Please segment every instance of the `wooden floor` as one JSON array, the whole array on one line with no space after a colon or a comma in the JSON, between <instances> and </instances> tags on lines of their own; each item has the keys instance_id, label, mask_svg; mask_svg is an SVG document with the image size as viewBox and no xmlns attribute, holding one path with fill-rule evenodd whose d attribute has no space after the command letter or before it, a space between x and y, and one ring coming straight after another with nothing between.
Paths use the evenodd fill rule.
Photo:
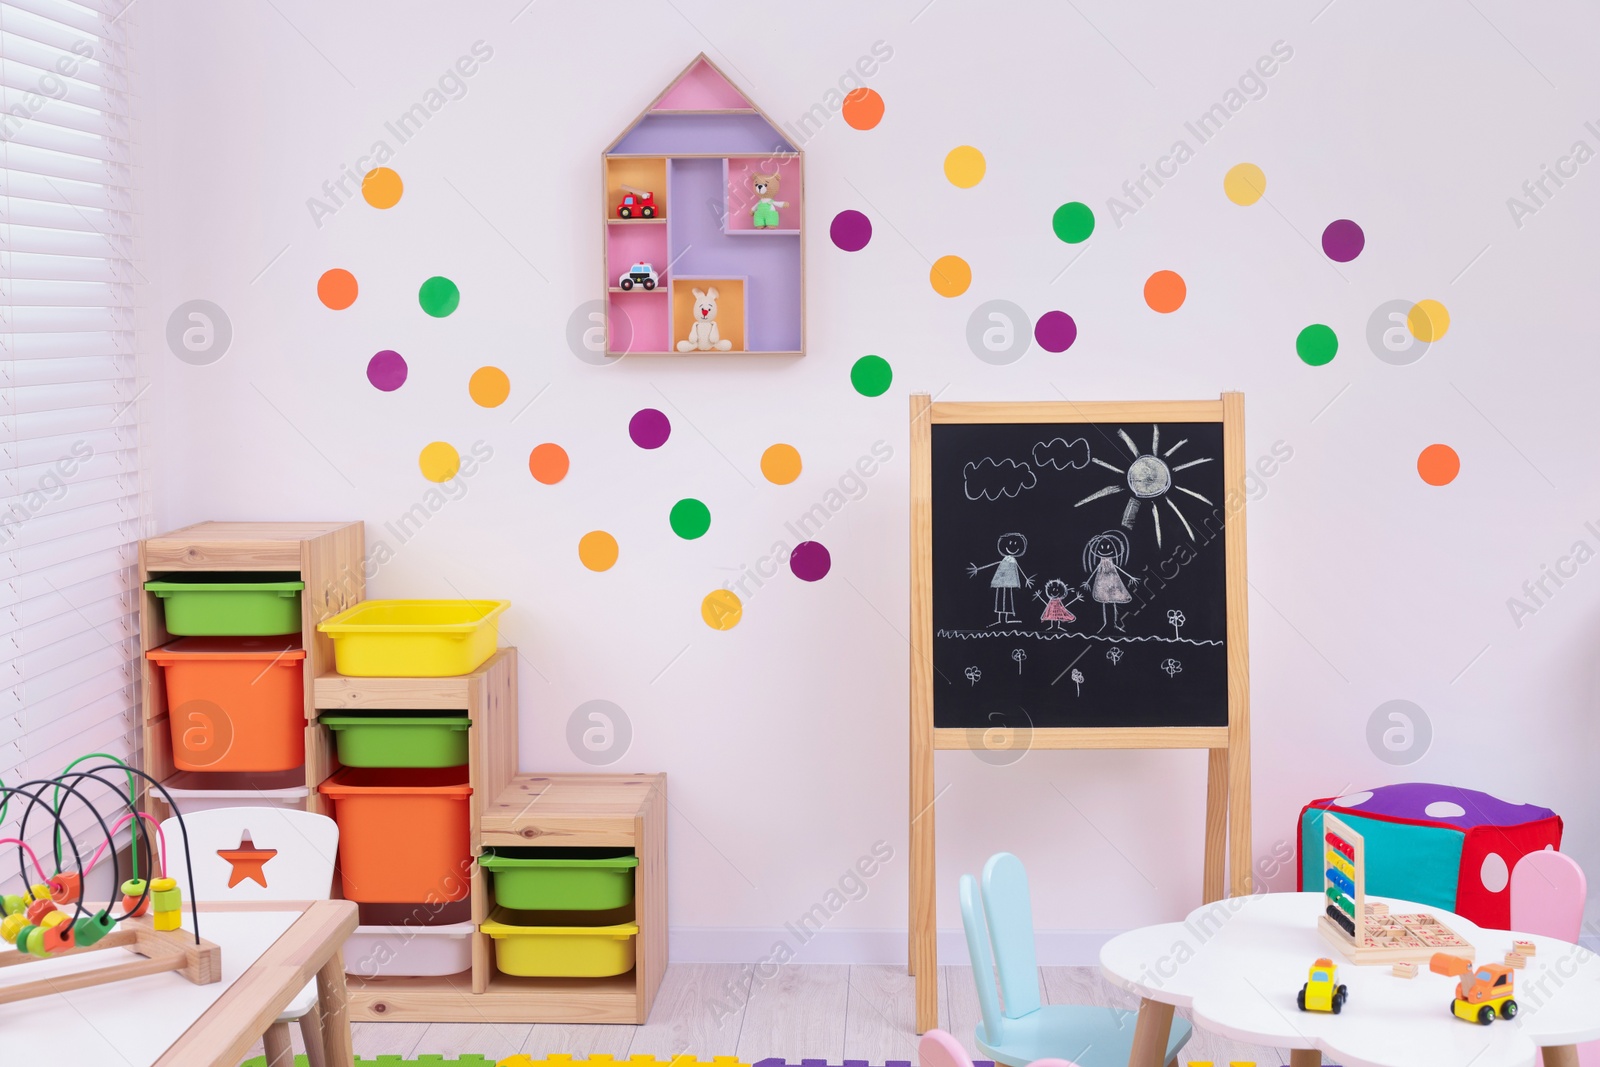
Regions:
<instances>
[{"instance_id":1,"label":"wooden floor","mask_svg":"<svg viewBox=\"0 0 1600 1067\"><path fill-rule=\"evenodd\" d=\"M554 1052L583 1057L603 1052L620 1059L645 1053L663 1059L686 1053L704 1061L718 1055L735 1055L748 1064L768 1057L825 1059L834 1065L849 1057L880 1065L888 1060L916 1060L912 979L899 966L790 965L753 989L748 969L735 964L679 964L669 967L649 1023L643 1027L480 1024L360 1023L354 1026L354 1048L359 1056L436 1054L452 1057L468 1052L498 1058L521 1052L539 1058ZM1088 1003L1135 1009L1138 1000L1107 985L1095 967L1041 967L1046 1003ZM979 1014L971 972L967 967L942 967L940 995L941 1023L978 1056L972 1040ZM1197 1030L1179 1060L1254 1061L1264 1067L1287 1063L1287 1053L1220 1040Z\"/></svg>"}]
</instances>

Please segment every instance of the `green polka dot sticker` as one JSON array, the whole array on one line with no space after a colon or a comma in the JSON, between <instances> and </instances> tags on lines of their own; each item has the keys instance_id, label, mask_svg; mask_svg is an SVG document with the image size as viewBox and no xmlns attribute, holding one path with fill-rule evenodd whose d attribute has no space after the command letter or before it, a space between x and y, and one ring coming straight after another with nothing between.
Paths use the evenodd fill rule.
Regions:
<instances>
[{"instance_id":1,"label":"green polka dot sticker","mask_svg":"<svg viewBox=\"0 0 1600 1067\"><path fill-rule=\"evenodd\" d=\"M886 392L891 385L893 374L889 362L878 355L866 355L857 360L853 365L851 371L851 383L859 394L869 397L877 397Z\"/></svg>"},{"instance_id":2,"label":"green polka dot sticker","mask_svg":"<svg viewBox=\"0 0 1600 1067\"><path fill-rule=\"evenodd\" d=\"M434 276L426 280L420 287L418 297L421 308L430 316L440 318L448 316L458 308L460 301L460 292L456 284L448 278L441 276Z\"/></svg>"},{"instance_id":3,"label":"green polka dot sticker","mask_svg":"<svg viewBox=\"0 0 1600 1067\"><path fill-rule=\"evenodd\" d=\"M1331 328L1323 324L1312 324L1301 330L1296 339L1296 351L1302 361L1311 366L1321 366L1331 362L1337 353L1338 345L1337 336Z\"/></svg>"},{"instance_id":4,"label":"green polka dot sticker","mask_svg":"<svg viewBox=\"0 0 1600 1067\"><path fill-rule=\"evenodd\" d=\"M1091 208L1084 203L1075 201L1066 203L1057 208L1052 219L1052 227L1055 234L1061 241L1072 244L1081 243L1091 235L1095 227L1095 218Z\"/></svg>"},{"instance_id":5,"label":"green polka dot sticker","mask_svg":"<svg viewBox=\"0 0 1600 1067\"><path fill-rule=\"evenodd\" d=\"M711 521L711 516L708 508L702 501L692 498L685 498L678 501L671 509L669 519L672 530L680 537L687 540L697 539L708 531Z\"/></svg>"}]
</instances>

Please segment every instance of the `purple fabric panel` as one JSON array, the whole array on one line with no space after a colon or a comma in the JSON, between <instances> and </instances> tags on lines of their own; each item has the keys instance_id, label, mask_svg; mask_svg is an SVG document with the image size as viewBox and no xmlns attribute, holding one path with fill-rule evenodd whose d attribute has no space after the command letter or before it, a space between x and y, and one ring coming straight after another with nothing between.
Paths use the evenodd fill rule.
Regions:
<instances>
[{"instance_id":1,"label":"purple fabric panel","mask_svg":"<svg viewBox=\"0 0 1600 1067\"><path fill-rule=\"evenodd\" d=\"M1538 805L1509 803L1484 792L1452 786L1424 783L1401 783L1371 789L1371 797L1359 804L1345 806L1335 800L1331 806L1354 813L1439 823L1465 830L1481 826L1510 826L1549 818L1556 813ZM1456 816L1440 816L1427 814L1426 807L1439 802L1453 803L1464 809L1466 814Z\"/></svg>"}]
</instances>

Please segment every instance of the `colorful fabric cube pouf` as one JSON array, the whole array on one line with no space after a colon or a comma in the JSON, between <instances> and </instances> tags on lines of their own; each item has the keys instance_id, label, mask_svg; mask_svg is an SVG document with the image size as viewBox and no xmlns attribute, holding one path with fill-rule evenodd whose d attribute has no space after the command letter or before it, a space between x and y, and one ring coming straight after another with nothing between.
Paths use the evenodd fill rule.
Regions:
<instances>
[{"instance_id":1,"label":"colorful fabric cube pouf","mask_svg":"<svg viewBox=\"0 0 1600 1067\"><path fill-rule=\"evenodd\" d=\"M1485 928L1508 929L1510 917L1509 885L1511 868L1528 852L1560 847L1563 822L1550 808L1509 803L1477 790L1408 782L1311 802L1301 812L1298 828L1298 890L1321 886L1322 812L1331 811L1365 838L1366 893L1394 897L1454 912Z\"/></svg>"}]
</instances>

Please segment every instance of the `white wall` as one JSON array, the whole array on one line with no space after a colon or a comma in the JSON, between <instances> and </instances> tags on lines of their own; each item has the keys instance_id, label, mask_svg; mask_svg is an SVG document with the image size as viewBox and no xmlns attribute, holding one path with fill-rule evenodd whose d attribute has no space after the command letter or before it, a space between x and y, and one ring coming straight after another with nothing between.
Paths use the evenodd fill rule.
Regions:
<instances>
[{"instance_id":1,"label":"white wall","mask_svg":"<svg viewBox=\"0 0 1600 1067\"><path fill-rule=\"evenodd\" d=\"M372 596L506 596L516 603L502 633L522 651L522 767L581 771L564 734L578 704L601 697L625 708L635 735L621 768L671 774L671 914L680 955L754 956L881 839L896 855L803 958L897 958L906 915L907 393L927 389L946 399L1187 398L1246 392L1250 459L1283 442L1294 450L1248 510L1256 855L1283 845L1305 800L1395 780L1438 780L1550 805L1567 818L1567 849L1600 873L1594 770L1600 565L1585 567L1519 628L1505 602L1580 539L1600 549L1594 393L1600 163L1591 163L1518 227L1505 202L1580 139L1599 149L1591 9L1352 0L1202 5L837 3L774 8L706 2L599 4L149 0L141 19L151 426L159 526L210 518L359 518L396 552L370 583ZM858 133L836 118L809 143L809 355L803 360L630 360L606 369L579 362L564 340L569 315L597 295L596 177L600 150L683 64L704 48L778 118L798 118L880 39L894 52L871 82L889 105L881 127ZM954 752L939 757L940 924L956 928L954 880L998 848L1020 852L1034 877L1036 922L1065 956L1094 940L1069 936L1179 917L1198 900L1203 756L1189 753L1037 753L1004 770ZM895 454L824 530L834 573L814 586L784 576L753 595L736 630L714 633L698 619L700 597L759 556L879 439ZM392 212L353 203L315 226L306 204L480 39L494 54L393 161L407 192ZM1115 226L1105 204L1279 40L1294 57L1138 212ZM966 349L966 316L994 296L1077 317L1076 347L994 368ZM489 445L494 457L403 546L383 527L423 498L416 453L430 439ZM1363 340L1368 315L1383 301L1426 297L1448 305L1453 329L1415 366L1382 364ZM172 358L159 334L168 312L192 297L221 304L236 331L225 359L201 368ZM1393 698L1415 700L1432 720L1432 750L1408 768L1383 764L1367 747L1368 716ZM1050 212L1069 198L1092 204L1100 227L1080 250L1051 236ZM1337 270L1312 245L1339 216L1365 227L1366 252ZM1238 208L1222 197L1223 172L1244 160L1266 170L1270 204ZM667 447L647 454L628 443L626 421L645 405L668 410L676 427ZM462 310L438 322L417 311L416 285L436 272L461 283ZM1188 304L1168 317L1142 305L1143 279L1166 267L1188 279ZM928 261L949 252L973 263L973 289L950 301L929 290ZM832 248L825 223L846 207L871 216L876 237L856 256ZM1414 458L1434 440L1460 451L1463 474L1442 490L1419 481ZM488 362L511 373L512 399L492 412L469 402L466 376ZM692 544L668 532L667 507L686 494L709 502L713 530ZM547 439L570 450L574 471L555 489L529 479L526 453ZM801 448L806 473L785 489L759 477L760 452L780 439ZM989 177L966 192L943 179L944 153L967 142L986 152ZM850 363L871 351L895 365L890 394L867 400L849 388ZM339 315L316 302L315 279L332 265L355 271L362 297ZM606 575L579 566L576 539L594 527L617 534L623 559ZM1341 352L1322 369L1295 358L1294 335L1311 321L1335 327ZM366 359L386 347L408 357L411 381L391 396L365 383Z\"/></svg>"}]
</instances>

